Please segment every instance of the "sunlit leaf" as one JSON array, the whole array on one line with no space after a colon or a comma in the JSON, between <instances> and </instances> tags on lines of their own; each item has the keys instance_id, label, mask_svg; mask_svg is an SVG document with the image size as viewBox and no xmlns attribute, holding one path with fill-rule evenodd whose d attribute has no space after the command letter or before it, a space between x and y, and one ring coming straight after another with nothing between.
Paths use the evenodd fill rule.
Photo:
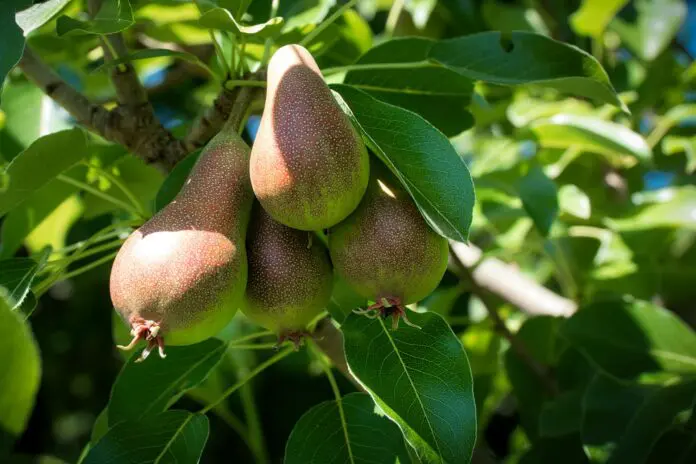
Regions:
<instances>
[{"instance_id":1,"label":"sunlit leaf","mask_svg":"<svg viewBox=\"0 0 696 464\"><path fill-rule=\"evenodd\" d=\"M58 17L56 25L56 31L59 37L68 34L111 34L123 31L134 24L133 16L129 0L105 0L101 3L101 7L92 20L79 20L65 15Z\"/></svg>"},{"instance_id":2,"label":"sunlit leaf","mask_svg":"<svg viewBox=\"0 0 696 464\"><path fill-rule=\"evenodd\" d=\"M433 126L417 114L380 101L357 89L344 85L332 86L345 101L367 144L401 181L430 225L439 234L462 242L466 241L471 223L474 200L474 188L469 171L446 137Z\"/></svg>"}]
</instances>

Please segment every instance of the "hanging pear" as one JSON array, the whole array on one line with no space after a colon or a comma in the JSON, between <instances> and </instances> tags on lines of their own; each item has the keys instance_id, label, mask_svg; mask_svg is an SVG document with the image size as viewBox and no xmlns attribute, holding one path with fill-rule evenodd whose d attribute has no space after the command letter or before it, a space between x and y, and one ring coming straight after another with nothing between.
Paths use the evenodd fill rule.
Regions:
<instances>
[{"instance_id":1,"label":"hanging pear","mask_svg":"<svg viewBox=\"0 0 696 464\"><path fill-rule=\"evenodd\" d=\"M249 149L233 127L226 126L206 146L181 190L174 200L133 233L122 246L113 264L110 281L111 298L115 308L131 328L132 342L125 349L133 348L140 339L148 341L141 356L144 360L156 346L164 358L164 343L175 345L193 344L214 336L230 321L241 303L247 278L247 261L244 243L253 199L249 178Z\"/></svg>"},{"instance_id":2,"label":"hanging pear","mask_svg":"<svg viewBox=\"0 0 696 464\"><path fill-rule=\"evenodd\" d=\"M334 99L310 53L300 45L289 45L281 48L275 53L269 63L265 106L261 122L252 150L250 168L250 175L254 193L266 211L277 221L292 228L309 231L331 227L347 217L358 205L365 191L369 177L369 160L366 149L359 135Z\"/></svg>"},{"instance_id":3,"label":"hanging pear","mask_svg":"<svg viewBox=\"0 0 696 464\"><path fill-rule=\"evenodd\" d=\"M378 311L382 316L393 315L395 328L401 316L408 322L404 306L422 300L435 289L444 275L448 260L448 241L434 232L427 224L408 193L403 189L400 183L382 163L374 159L371 165L371 177L367 192L357 209L346 220L329 230L329 249L335 271L360 295L377 303L368 308L368 312Z\"/></svg>"},{"instance_id":4,"label":"hanging pear","mask_svg":"<svg viewBox=\"0 0 696 464\"><path fill-rule=\"evenodd\" d=\"M327 250L317 238L308 242L308 233L290 228L274 220L257 204L253 210L247 243L249 274L245 300L242 310L249 318L258 324L278 334L280 342L289 339L298 344L304 335L308 324L328 305L331 296L333 273Z\"/></svg>"}]
</instances>

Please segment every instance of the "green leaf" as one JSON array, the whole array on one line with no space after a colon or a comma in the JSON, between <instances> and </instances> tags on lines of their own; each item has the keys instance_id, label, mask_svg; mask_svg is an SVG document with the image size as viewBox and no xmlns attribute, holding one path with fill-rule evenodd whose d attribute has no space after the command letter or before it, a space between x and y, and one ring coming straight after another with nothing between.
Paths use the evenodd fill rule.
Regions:
<instances>
[{"instance_id":1,"label":"green leaf","mask_svg":"<svg viewBox=\"0 0 696 464\"><path fill-rule=\"evenodd\" d=\"M612 464L645 462L653 446L659 438L675 421L677 415L691 410L696 399L696 380L665 384L653 384L625 383L602 373L596 375L588 388L583 402L582 421L582 435L585 446L590 449L595 462L607 462Z\"/></svg>"},{"instance_id":2,"label":"green leaf","mask_svg":"<svg viewBox=\"0 0 696 464\"><path fill-rule=\"evenodd\" d=\"M352 116L367 144L401 181L432 228L440 235L466 243L472 219L475 199L473 183L468 169L446 137L434 127L417 114L380 101L357 89L344 85L333 86L345 101L343 105Z\"/></svg>"},{"instance_id":3,"label":"green leaf","mask_svg":"<svg viewBox=\"0 0 696 464\"><path fill-rule=\"evenodd\" d=\"M541 167L533 165L529 170L525 176L520 179L519 186L520 199L522 200L523 206L534 222L537 229L543 236L547 236L558 215L559 208L556 185L552 180L548 178Z\"/></svg>"},{"instance_id":4,"label":"green leaf","mask_svg":"<svg viewBox=\"0 0 696 464\"><path fill-rule=\"evenodd\" d=\"M15 21L15 13L31 3L30 0L4 0L2 9L0 9L0 93L6 76L19 61L23 54L25 43L25 39L22 30Z\"/></svg>"},{"instance_id":5,"label":"green leaf","mask_svg":"<svg viewBox=\"0 0 696 464\"><path fill-rule=\"evenodd\" d=\"M94 72L112 69L122 64L134 61L162 57L169 57L183 60L196 65L200 67L209 73L213 78L215 75L212 70L195 55L191 53L183 51L177 51L166 49L153 49L145 49L136 51L118 59L107 62L96 68Z\"/></svg>"},{"instance_id":6,"label":"green leaf","mask_svg":"<svg viewBox=\"0 0 696 464\"><path fill-rule=\"evenodd\" d=\"M649 161L652 157L650 148L643 137L625 126L596 118L565 114L559 114L549 119L536 122L532 124L531 129L541 146L551 148L560 148L564 149L573 146L580 148L584 151L593 152L606 156L611 163L619 167L630 167L637 161Z\"/></svg>"},{"instance_id":7,"label":"green leaf","mask_svg":"<svg viewBox=\"0 0 696 464\"><path fill-rule=\"evenodd\" d=\"M58 36L62 36L68 34L94 34L103 35L121 32L134 24L133 14L129 0L103 0L99 11L92 20L85 21L72 18L64 15L59 17L56 24L56 31Z\"/></svg>"},{"instance_id":8,"label":"green leaf","mask_svg":"<svg viewBox=\"0 0 696 464\"><path fill-rule=\"evenodd\" d=\"M688 174L692 174L696 169L696 137L665 136L662 142L662 150L665 155L672 155L680 153L684 153L686 157L687 161L685 168L685 172Z\"/></svg>"},{"instance_id":9,"label":"green leaf","mask_svg":"<svg viewBox=\"0 0 696 464\"><path fill-rule=\"evenodd\" d=\"M557 437L573 433L580 430L580 424L582 413L582 402L584 391L579 389L562 393L551 401L544 403L539 420L539 434L543 437Z\"/></svg>"},{"instance_id":10,"label":"green leaf","mask_svg":"<svg viewBox=\"0 0 696 464\"><path fill-rule=\"evenodd\" d=\"M514 350L508 348L504 358L504 366L519 407L521 423L531 440L537 440L539 432L538 425L544 402L548 399L549 394L545 389L538 376L525 361L520 358ZM561 322L559 318L547 316L528 318L516 334L516 338L525 345L533 358L544 365L554 365L558 356L558 328Z\"/></svg>"},{"instance_id":11,"label":"green leaf","mask_svg":"<svg viewBox=\"0 0 696 464\"><path fill-rule=\"evenodd\" d=\"M178 163L176 165L165 179L156 195L155 202L155 212L159 211L172 201L176 197L187 178L189 174L199 157L201 150L197 150L189 155Z\"/></svg>"},{"instance_id":12,"label":"green leaf","mask_svg":"<svg viewBox=\"0 0 696 464\"><path fill-rule=\"evenodd\" d=\"M72 0L47 0L42 3L38 3L22 11L17 12L15 19L17 24L21 27L25 35L27 35L45 24L66 5Z\"/></svg>"},{"instance_id":13,"label":"green leaf","mask_svg":"<svg viewBox=\"0 0 696 464\"><path fill-rule=\"evenodd\" d=\"M239 37L244 36L255 39L262 40L275 37L279 35L284 25L284 21L282 17L274 17L263 23L250 26L245 26L238 23L230 11L224 8L213 8L204 13L199 20L201 26L212 29L217 29L230 32Z\"/></svg>"},{"instance_id":14,"label":"green leaf","mask_svg":"<svg viewBox=\"0 0 696 464\"><path fill-rule=\"evenodd\" d=\"M173 463L195 463L199 461L209 434L209 423L206 416L190 413L186 411L169 411L146 416L139 420L122 422L113 427L91 448L81 464L126 464Z\"/></svg>"},{"instance_id":15,"label":"green leaf","mask_svg":"<svg viewBox=\"0 0 696 464\"><path fill-rule=\"evenodd\" d=\"M17 258L0 260L0 296L9 306L13 310L18 308L23 302L27 295L30 291L31 285L38 272L44 267L50 254L50 249L46 249L36 260L29 258Z\"/></svg>"},{"instance_id":16,"label":"green leaf","mask_svg":"<svg viewBox=\"0 0 696 464\"><path fill-rule=\"evenodd\" d=\"M635 6L637 17L634 23L630 23L618 17L611 23L610 28L618 33L625 45L642 59L648 61L654 60L671 42L681 26L687 14L687 6L683 0L637 0Z\"/></svg>"},{"instance_id":17,"label":"green leaf","mask_svg":"<svg viewBox=\"0 0 696 464\"><path fill-rule=\"evenodd\" d=\"M618 219L607 220L611 228L621 231L630 231L663 228L686 228L691 230L696 229L696 191L696 186L682 186L664 189L658 192L660 201L646 205L633 215Z\"/></svg>"},{"instance_id":18,"label":"green leaf","mask_svg":"<svg viewBox=\"0 0 696 464\"><path fill-rule=\"evenodd\" d=\"M3 91L2 110L5 114L6 120L4 129L0 133L0 151L5 160L10 161L40 137L62 130L71 128L62 110L33 83L26 81L7 80Z\"/></svg>"},{"instance_id":19,"label":"green leaf","mask_svg":"<svg viewBox=\"0 0 696 464\"><path fill-rule=\"evenodd\" d=\"M563 212L578 218L588 220L591 216L591 205L590 198L579 188L575 184L562 185L558 191L558 201L560 209Z\"/></svg>"},{"instance_id":20,"label":"green leaf","mask_svg":"<svg viewBox=\"0 0 696 464\"><path fill-rule=\"evenodd\" d=\"M108 421L111 426L123 421L136 420L162 412L189 389L201 383L218 363L225 351L226 345L219 340L214 338L194 345L166 347L167 358L157 359L153 362L135 362L140 353L132 355L125 365L114 383L108 408Z\"/></svg>"},{"instance_id":21,"label":"green leaf","mask_svg":"<svg viewBox=\"0 0 696 464\"><path fill-rule=\"evenodd\" d=\"M32 193L62 172L87 156L87 140L81 128L58 132L42 137L33 143L7 166L6 172L9 176L9 188L0 195L0 216L5 214L26 199Z\"/></svg>"},{"instance_id":22,"label":"green leaf","mask_svg":"<svg viewBox=\"0 0 696 464\"><path fill-rule=\"evenodd\" d=\"M573 28L578 34L592 37L601 40L602 35L612 19L628 2L628 0L583 0L581 7L571 16L570 21Z\"/></svg>"},{"instance_id":23,"label":"green leaf","mask_svg":"<svg viewBox=\"0 0 696 464\"><path fill-rule=\"evenodd\" d=\"M39 386L41 374L40 356L37 345L28 325L19 314L13 313L1 298L0 301L0 364L2 368L0 372L0 417L0 457L10 450L14 441L24 430L34 405L35 397Z\"/></svg>"},{"instance_id":24,"label":"green leaf","mask_svg":"<svg viewBox=\"0 0 696 464\"><path fill-rule=\"evenodd\" d=\"M589 357L597 366L615 376L629 379L646 372L656 372L665 371L684 374L696 372L696 333L670 311L646 302L636 300L596 303L581 309L562 325L559 333L573 345Z\"/></svg>"},{"instance_id":25,"label":"green leaf","mask_svg":"<svg viewBox=\"0 0 696 464\"><path fill-rule=\"evenodd\" d=\"M437 42L433 47L429 55L430 59L442 64L471 79L502 85L522 85L531 84L551 87L566 93L589 98L617 106L628 112L625 105L618 97L606 73L599 63L589 54L573 46L537 34L517 31L504 36L499 32L485 32Z\"/></svg>"},{"instance_id":26,"label":"green leaf","mask_svg":"<svg viewBox=\"0 0 696 464\"><path fill-rule=\"evenodd\" d=\"M336 401L326 401L315 406L302 416L294 427L287 441L284 464L299 464L340 462L353 463L362 462L393 463L398 461L404 463L409 462L401 432L396 424L375 412L375 405L369 395L362 393L353 393L341 398L341 407ZM340 411L342 406L345 419L345 428Z\"/></svg>"},{"instance_id":27,"label":"green leaf","mask_svg":"<svg viewBox=\"0 0 696 464\"><path fill-rule=\"evenodd\" d=\"M473 86L473 81L439 65L425 68L400 69L356 70L348 72L343 83L356 87L385 102L408 109L420 115L434 125L447 136L457 135L473 125L473 118L466 108L470 103ZM407 63L426 59L435 42L429 39L412 37L392 40L381 44L371 49L358 60L357 65L393 63Z\"/></svg>"},{"instance_id":28,"label":"green leaf","mask_svg":"<svg viewBox=\"0 0 696 464\"><path fill-rule=\"evenodd\" d=\"M409 313L409 319L422 329L402 325L397 331L389 330L382 319L370 319L353 313L348 316L340 329L344 332L346 357L351 371L386 414L398 423L410 443L427 462L469 462L476 439L476 416L471 373L467 357L460 342L442 317L433 313Z\"/></svg>"}]
</instances>

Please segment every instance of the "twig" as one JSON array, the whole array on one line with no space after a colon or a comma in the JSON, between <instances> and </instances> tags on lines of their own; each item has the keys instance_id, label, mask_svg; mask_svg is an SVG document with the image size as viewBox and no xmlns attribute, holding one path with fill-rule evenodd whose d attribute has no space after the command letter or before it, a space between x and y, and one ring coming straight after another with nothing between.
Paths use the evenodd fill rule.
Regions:
<instances>
[{"instance_id":1,"label":"twig","mask_svg":"<svg viewBox=\"0 0 696 464\"><path fill-rule=\"evenodd\" d=\"M468 280L473 292L481 301L486 309L489 316L493 322L497 332L508 341L511 347L517 355L528 367L534 371L541 381L544 387L550 394L555 396L558 392L558 388L555 381L546 366L537 361L529 351L526 345L509 330L497 310L497 305L492 301L488 292L478 284L471 269L466 265L454 257L462 273L462 277Z\"/></svg>"},{"instance_id":2,"label":"twig","mask_svg":"<svg viewBox=\"0 0 696 464\"><path fill-rule=\"evenodd\" d=\"M333 324L330 318L325 318L317 324L316 328L313 334L313 339L315 343L321 350L332 362L335 367L350 381L355 385L358 390L363 391L365 390L352 375L349 370L344 350L343 335Z\"/></svg>"}]
</instances>

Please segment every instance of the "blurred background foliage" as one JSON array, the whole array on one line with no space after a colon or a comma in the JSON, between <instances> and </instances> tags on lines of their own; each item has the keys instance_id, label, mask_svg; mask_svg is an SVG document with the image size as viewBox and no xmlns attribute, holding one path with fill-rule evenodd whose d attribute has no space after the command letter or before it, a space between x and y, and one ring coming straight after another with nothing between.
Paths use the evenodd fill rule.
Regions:
<instances>
[{"instance_id":1,"label":"blurred background foliage","mask_svg":"<svg viewBox=\"0 0 696 464\"><path fill-rule=\"evenodd\" d=\"M351 65L373 47L395 37L412 36L440 39L487 31L531 31L570 43L592 54L602 64L631 114L538 87L508 87L485 84L457 87L456 95L427 102L431 110L446 115L442 127L470 168L476 184L477 201L470 239L488 255L514 263L524 274L580 304L616 300L627 294L667 308L693 327L696 320L696 190L696 63L696 2L680 0L540 1L536 0L358 0L355 11L349 10L310 47L322 68ZM108 291L110 261L129 228L123 206L149 217L165 176L116 145L101 144L82 162L40 188L2 219L0 258L29 257L39 259L46 245L54 249L46 275L57 267L64 271L61 281L42 280L25 302L42 357L43 371L36 407L15 451L26 456L44 455L75 463L89 437L123 361L115 351L112 332L125 330L113 316ZM587 459L573 434L558 436L563 427L554 413L565 404L543 407L544 393L509 351L480 304L452 273L446 276L441 286L422 306L446 316L466 347L474 375L481 441L498 457L509 462L583 462ZM166 48L186 56L159 56L134 62L160 119L177 134L184 134L197 115L214 101L220 86L208 73L220 74L220 65L196 3L171 0L131 1L137 24L124 33L131 50ZM203 462L252 462L261 458L280 463L289 432L305 410L333 395L319 368L304 352L284 360L255 380L214 415ZM8 163L40 136L70 127L69 115L15 70L5 82L0 110L0 163ZM95 35L55 35L55 19L28 35L27 43L58 70L61 76L91 99L109 106L115 98ZM507 320L538 358L548 362L571 387L563 393L570 408L578 384L588 385L582 372L587 361L576 352L546 343L559 328L556 319L542 317L525 324L525 316L500 303ZM276 45L296 42L338 7L332 0L280 0L279 15L287 17ZM231 349L212 377L182 400L183 407L208 398L256 365L265 355ZM109 227L101 248L77 261L69 257L71 245L86 240ZM269 18L271 1L250 0L246 18L253 25ZM238 417L246 417L248 428L263 426L263 445L230 430L239 428ZM261 58L264 43L250 40L245 49L250 60ZM85 7L77 0L66 2L62 13L76 17ZM239 0L199 1L201 9L216 3L235 12ZM241 335L253 329L240 315L229 330ZM619 388L612 377L591 385L601 392ZM693 417L672 430L674 434L693 433ZM252 116L245 136L252 139L259 116ZM657 449L649 462L669 462ZM340 377L342 392L355 390L351 383ZM136 201L124 194L118 183L126 184ZM231 44L220 35L223 49L229 54ZM343 73L328 78L340 83ZM599 447L589 454L602 457ZM542 437L535 424L542 422Z\"/></svg>"}]
</instances>

